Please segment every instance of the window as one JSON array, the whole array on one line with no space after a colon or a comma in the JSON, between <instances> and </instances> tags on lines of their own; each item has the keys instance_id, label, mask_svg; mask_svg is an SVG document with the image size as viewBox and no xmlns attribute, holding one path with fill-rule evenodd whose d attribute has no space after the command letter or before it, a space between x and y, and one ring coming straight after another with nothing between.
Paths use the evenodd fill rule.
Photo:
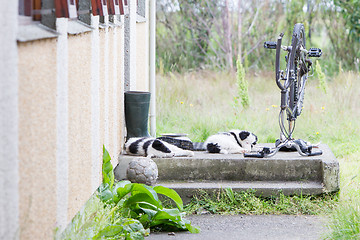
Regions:
<instances>
[{"instance_id":1,"label":"window","mask_svg":"<svg viewBox=\"0 0 360 240\"><path fill-rule=\"evenodd\" d=\"M68 28L68 34L77 34L83 32L91 31L91 13L94 15L106 16L111 15L112 19L116 19L112 16L119 16L127 11L127 0L18 0L19 2L18 12L19 16L19 26L18 41L29 41L44 38L49 38L58 36L56 29L56 18L66 18L73 19L73 21L69 21Z\"/></svg>"},{"instance_id":2,"label":"window","mask_svg":"<svg viewBox=\"0 0 360 240\"><path fill-rule=\"evenodd\" d=\"M129 14L128 4L127 0L121 0L123 4L123 10L125 15L128 14Z\"/></svg>"},{"instance_id":3,"label":"window","mask_svg":"<svg viewBox=\"0 0 360 240\"><path fill-rule=\"evenodd\" d=\"M107 4L107 0L91 0L92 10L92 12L94 16L98 15L102 16L106 16L108 15Z\"/></svg>"},{"instance_id":4,"label":"window","mask_svg":"<svg viewBox=\"0 0 360 240\"><path fill-rule=\"evenodd\" d=\"M55 11L55 16L59 18L63 17L68 18L77 18L77 10L78 0L55 0L57 1L51 0L19 0L19 15L24 16L31 17L31 19L37 21L42 19L44 15L52 15Z\"/></svg>"},{"instance_id":5,"label":"window","mask_svg":"<svg viewBox=\"0 0 360 240\"><path fill-rule=\"evenodd\" d=\"M123 9L121 14L121 12L119 0L108 0L109 2L108 7L108 11L109 15L118 15L123 14ZM121 9L122 7L122 2L121 4ZM120 1L121 3L121 0Z\"/></svg>"},{"instance_id":6,"label":"window","mask_svg":"<svg viewBox=\"0 0 360 240\"><path fill-rule=\"evenodd\" d=\"M77 18L77 5L75 0L58 0L53 2L55 2L55 9L56 17L59 18L63 17L68 18Z\"/></svg>"},{"instance_id":7,"label":"window","mask_svg":"<svg viewBox=\"0 0 360 240\"><path fill-rule=\"evenodd\" d=\"M146 16L145 12L146 8L145 0L137 0L137 22L144 22L146 21L145 16Z\"/></svg>"}]
</instances>

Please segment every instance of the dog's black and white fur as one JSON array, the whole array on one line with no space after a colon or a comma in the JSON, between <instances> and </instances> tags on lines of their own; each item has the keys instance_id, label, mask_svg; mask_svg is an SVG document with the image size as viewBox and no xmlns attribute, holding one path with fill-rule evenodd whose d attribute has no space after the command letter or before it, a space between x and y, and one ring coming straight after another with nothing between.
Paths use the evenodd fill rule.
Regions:
<instances>
[{"instance_id":1,"label":"dog's black and white fur","mask_svg":"<svg viewBox=\"0 0 360 240\"><path fill-rule=\"evenodd\" d=\"M219 133L214 135L209 136L205 143L208 153L212 153L233 154L240 153L250 152L254 146L257 142L257 136L247 131L239 130L232 130L228 132Z\"/></svg>"},{"instance_id":2,"label":"dog's black and white fur","mask_svg":"<svg viewBox=\"0 0 360 240\"><path fill-rule=\"evenodd\" d=\"M130 138L125 144L125 149L127 154L144 156L152 158L166 158L186 156L192 157L195 154L191 151L182 149L176 146L161 140L155 138L147 137L139 137L137 138Z\"/></svg>"}]
</instances>

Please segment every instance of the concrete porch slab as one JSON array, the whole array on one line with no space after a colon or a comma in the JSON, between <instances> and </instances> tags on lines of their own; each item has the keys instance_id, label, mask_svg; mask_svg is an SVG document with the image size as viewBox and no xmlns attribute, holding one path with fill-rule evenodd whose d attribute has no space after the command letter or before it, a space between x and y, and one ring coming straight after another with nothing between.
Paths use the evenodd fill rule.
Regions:
<instances>
[{"instance_id":1,"label":"concrete porch slab","mask_svg":"<svg viewBox=\"0 0 360 240\"><path fill-rule=\"evenodd\" d=\"M249 189L255 190L258 195L268 195L275 194L280 191L287 195L300 194L310 195L311 194L316 195L328 192L334 192L339 190L339 163L327 145L323 144L319 147L323 151L323 155L308 157L301 156L296 152L280 152L270 158L244 158L242 154L210 154L206 152L195 152L195 157L159 158L152 159L157 163L159 173L158 184L174 189L183 197L188 197L197 193L199 188L211 192L223 188L230 187L234 190L239 191L243 191ZM117 180L126 179L126 170L129 162L136 157L127 155L119 155L119 165L114 169ZM273 146L270 144L258 144L262 146Z\"/></svg>"}]
</instances>

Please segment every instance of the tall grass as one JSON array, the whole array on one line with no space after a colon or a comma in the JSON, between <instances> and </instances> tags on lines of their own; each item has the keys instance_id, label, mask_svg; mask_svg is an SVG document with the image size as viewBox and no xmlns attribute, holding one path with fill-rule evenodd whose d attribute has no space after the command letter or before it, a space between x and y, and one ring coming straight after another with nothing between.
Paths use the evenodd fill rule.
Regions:
<instances>
[{"instance_id":1,"label":"tall grass","mask_svg":"<svg viewBox=\"0 0 360 240\"><path fill-rule=\"evenodd\" d=\"M250 100L249 108L243 109L237 103L236 75L222 72L200 71L202 72L191 72L180 75L176 74L158 75L157 80L157 107L158 111L157 128L159 134L172 132L185 133L194 141L204 141L209 135L222 131L226 131L234 128L252 131L258 136L260 143L269 142L273 143L279 136L278 118L280 99L280 92L275 83L272 72L250 73L246 74ZM330 80L325 79L327 88L326 94L321 88L324 84L314 77L309 79L307 84L303 111L296 123L294 137L315 143L320 142L328 144L339 161L341 185L339 207L330 216L331 220L329 224L330 233L326 237L330 239L358 239L360 232L359 226L360 196L360 93L360 73L346 72L341 72Z\"/></svg>"},{"instance_id":2,"label":"tall grass","mask_svg":"<svg viewBox=\"0 0 360 240\"><path fill-rule=\"evenodd\" d=\"M259 142L274 142L279 136L278 118L280 99L280 92L273 79L273 73L264 72L256 74L250 73L246 76L249 86L250 105L248 109L241 108L237 103L236 75L230 73L201 71L203 72L191 72L180 75L171 73L167 75L158 75L157 80L157 118L157 134L172 132L189 134L190 139L194 141L203 141L211 134L221 131L225 131L233 128L246 129L255 133L259 138ZM318 80L310 78L306 88L304 107L302 114L297 121L294 136L314 143L320 141L329 145L337 157L343 157L355 152L359 152L360 138L356 137L360 134L360 108L357 102L360 98L360 74L346 72L339 75L327 83L328 87L327 95L320 89Z\"/></svg>"},{"instance_id":3,"label":"tall grass","mask_svg":"<svg viewBox=\"0 0 360 240\"><path fill-rule=\"evenodd\" d=\"M157 131L159 134L167 132L186 132L193 141L204 141L209 135L232 128L237 128L253 130L259 129L266 134L257 134L260 136L276 135L276 128L270 128L271 124L276 126L277 119L271 117L271 113L276 114L276 109L272 105L277 104L277 99L260 83L264 80L262 76L253 77L249 83L250 106L246 110L240 107L236 98L238 94L237 90L235 74L210 72L205 71L201 72L192 72L181 75L177 74L171 74L164 76L158 76L157 91L157 96L158 100L157 105ZM261 121L255 121L258 113L263 117L268 118L268 128L263 127ZM260 87L254 92L254 83ZM275 86L271 86L274 94L275 92ZM264 101L257 101L261 97ZM265 108L271 107L268 111Z\"/></svg>"}]
</instances>

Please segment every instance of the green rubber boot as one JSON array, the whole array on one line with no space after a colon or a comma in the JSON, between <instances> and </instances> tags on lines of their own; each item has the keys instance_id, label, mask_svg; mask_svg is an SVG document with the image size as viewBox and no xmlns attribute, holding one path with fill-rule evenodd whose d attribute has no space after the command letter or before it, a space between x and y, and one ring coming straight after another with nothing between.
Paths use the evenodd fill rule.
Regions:
<instances>
[{"instance_id":1,"label":"green rubber boot","mask_svg":"<svg viewBox=\"0 0 360 240\"><path fill-rule=\"evenodd\" d=\"M125 105L125 119L127 134L126 140L133 137L150 137L148 130L148 118L149 114L150 96L150 92L130 91L125 92L125 97L124 101Z\"/></svg>"}]
</instances>

